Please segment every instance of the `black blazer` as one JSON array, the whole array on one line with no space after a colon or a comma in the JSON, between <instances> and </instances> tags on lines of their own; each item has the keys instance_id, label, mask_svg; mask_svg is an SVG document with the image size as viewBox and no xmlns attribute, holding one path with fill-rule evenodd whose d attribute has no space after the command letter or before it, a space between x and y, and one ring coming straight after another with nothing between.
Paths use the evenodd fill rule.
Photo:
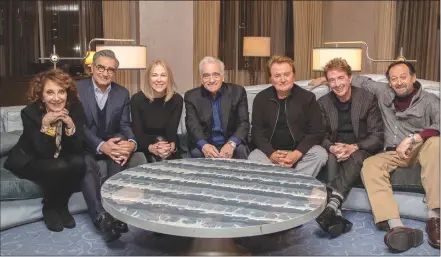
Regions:
<instances>
[{"instance_id":1,"label":"black blazer","mask_svg":"<svg viewBox=\"0 0 441 257\"><path fill-rule=\"evenodd\" d=\"M351 105L351 119L355 136L356 138L359 149L372 153L378 152L383 147L384 134L383 129L384 125L376 96L366 90L351 86L351 96L352 100ZM325 138L322 143L322 145L327 151L336 142L338 133L338 110L332 99L332 91L318 100L323 117L323 121L325 125Z\"/></svg>"},{"instance_id":2,"label":"black blazer","mask_svg":"<svg viewBox=\"0 0 441 257\"><path fill-rule=\"evenodd\" d=\"M56 150L55 141L55 137L50 136L40 132L42 124L42 118L46 112L40 109L42 102L39 100L27 105L21 112L21 117L23 124L23 132L17 144L12 148L5 165L6 168L20 177L24 171L24 167L33 159L53 159ZM83 136L84 112L81 104L79 101L68 106L69 114L75 124L76 130L75 134L67 137L64 131L65 125L63 122L63 135L61 141L62 148L60 154L61 156L65 153L75 154L79 154L83 153Z\"/></svg>"},{"instance_id":3,"label":"black blazer","mask_svg":"<svg viewBox=\"0 0 441 257\"><path fill-rule=\"evenodd\" d=\"M228 140L232 135L239 139L243 143L247 143L247 139L250 127L248 107L246 91L242 86L223 82L221 86L225 88L220 98L222 126L225 140ZM210 92L202 86L192 89L186 92L184 98L186 113L185 121L189 140L189 145L190 149L194 148L196 144L199 140L208 140L211 134L213 117L212 112L212 108L210 100Z\"/></svg>"},{"instance_id":4,"label":"black blazer","mask_svg":"<svg viewBox=\"0 0 441 257\"><path fill-rule=\"evenodd\" d=\"M131 127L130 114L130 99L129 92L127 89L116 83L112 82L111 87L107 101L106 118L106 133L110 135L121 134L127 138L136 141ZM97 137L98 121L98 109L95 97L94 87L91 79L84 79L77 82L77 88L80 99L83 105L85 116L85 128L84 126L85 142L87 147L91 152L96 153L96 149L103 140Z\"/></svg>"}]
</instances>

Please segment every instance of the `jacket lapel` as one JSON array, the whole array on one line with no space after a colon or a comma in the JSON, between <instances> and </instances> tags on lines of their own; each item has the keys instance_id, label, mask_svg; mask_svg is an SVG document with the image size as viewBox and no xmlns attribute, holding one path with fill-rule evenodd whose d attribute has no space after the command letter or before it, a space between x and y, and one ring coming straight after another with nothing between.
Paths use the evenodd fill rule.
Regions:
<instances>
[{"instance_id":1,"label":"jacket lapel","mask_svg":"<svg viewBox=\"0 0 441 257\"><path fill-rule=\"evenodd\" d=\"M89 109L94 120L95 124L98 124L97 108L97 104L95 96L94 87L92 81L93 80L89 80L89 86L87 90L87 93L86 98L87 96L87 100L86 102L89 107Z\"/></svg>"},{"instance_id":2,"label":"jacket lapel","mask_svg":"<svg viewBox=\"0 0 441 257\"><path fill-rule=\"evenodd\" d=\"M109 92L106 105L107 105L106 112L106 131L109 126L111 121L111 116L116 107L115 104L111 104L109 103L113 103L112 99L118 95L115 93L116 87L111 87L110 91ZM110 86L112 86L113 82L112 83Z\"/></svg>"},{"instance_id":3,"label":"jacket lapel","mask_svg":"<svg viewBox=\"0 0 441 257\"><path fill-rule=\"evenodd\" d=\"M351 117L353 129L356 138L358 141L359 131L359 121L361 109L362 104L363 100L362 96L361 96L359 91L354 87L352 87L352 94L351 113Z\"/></svg>"},{"instance_id":4,"label":"jacket lapel","mask_svg":"<svg viewBox=\"0 0 441 257\"><path fill-rule=\"evenodd\" d=\"M227 132L230 109L231 109L231 100L230 93L227 86L225 85L224 91L223 94L220 99L221 115L221 119L222 127L225 135Z\"/></svg>"},{"instance_id":5,"label":"jacket lapel","mask_svg":"<svg viewBox=\"0 0 441 257\"><path fill-rule=\"evenodd\" d=\"M328 106L326 107L328 110L329 122L330 122L332 141L334 141L335 142L337 138L338 128L338 111L332 99L330 98L332 97L330 94L327 100L328 100Z\"/></svg>"}]
</instances>

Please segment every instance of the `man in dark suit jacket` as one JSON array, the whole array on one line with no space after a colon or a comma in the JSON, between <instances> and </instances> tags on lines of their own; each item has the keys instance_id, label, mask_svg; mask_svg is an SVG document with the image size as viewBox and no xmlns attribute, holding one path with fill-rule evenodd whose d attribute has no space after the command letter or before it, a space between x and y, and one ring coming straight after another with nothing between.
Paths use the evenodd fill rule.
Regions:
<instances>
[{"instance_id":1,"label":"man in dark suit jacket","mask_svg":"<svg viewBox=\"0 0 441 257\"><path fill-rule=\"evenodd\" d=\"M107 170L107 175L104 180L121 171L128 160L136 149L136 144L135 137L131 128L129 102L130 98L128 90L121 86L111 81L118 67L119 63L112 50L103 50L96 53L93 58L92 71L92 78L79 81L77 84L77 89L84 109L86 121L84 127L85 142L87 146L88 154L86 156L86 174L83 182L82 189L88 207L89 213L94 223L103 233L106 241L111 241L119 238L121 232L126 232L128 229L126 224L119 221L110 216L104 209L101 203L101 198L100 189L102 181L99 165L96 161L103 160L106 162Z\"/></svg>"},{"instance_id":2,"label":"man in dark suit jacket","mask_svg":"<svg viewBox=\"0 0 441 257\"><path fill-rule=\"evenodd\" d=\"M343 58L334 58L325 65L325 75L332 91L318 100L323 116L325 127L325 138L322 145L329 153L327 163L329 199L325 209L316 219L320 226L333 237L337 237L342 233L348 232L352 228L352 223L341 216L341 205L345 197L353 186L359 181L361 169L364 160L382 149L384 136L383 129L383 122L377 99L375 95L363 89L351 86L351 68Z\"/></svg>"},{"instance_id":3,"label":"man in dark suit jacket","mask_svg":"<svg viewBox=\"0 0 441 257\"><path fill-rule=\"evenodd\" d=\"M246 91L243 87L233 84L223 82L224 78L224 63L218 59L211 57L205 57L199 65L202 86L188 91L184 97L186 112L186 126L189 139L189 145L190 153L193 158L227 158L246 159L249 153L249 150L246 144L250 126Z\"/></svg>"}]
</instances>

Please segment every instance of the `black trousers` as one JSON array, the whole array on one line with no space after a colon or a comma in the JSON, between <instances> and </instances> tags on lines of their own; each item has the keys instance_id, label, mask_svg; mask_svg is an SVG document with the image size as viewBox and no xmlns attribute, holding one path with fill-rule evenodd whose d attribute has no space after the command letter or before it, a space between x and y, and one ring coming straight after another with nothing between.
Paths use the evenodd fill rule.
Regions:
<instances>
[{"instance_id":1,"label":"black trousers","mask_svg":"<svg viewBox=\"0 0 441 257\"><path fill-rule=\"evenodd\" d=\"M83 155L67 154L61 154L57 159L36 159L29 162L24 168L22 174L19 174L21 177L32 181L38 184L42 187L44 196L44 201L50 203L56 203L67 204L68 201L73 192L79 189L85 173L85 163Z\"/></svg>"},{"instance_id":2,"label":"black trousers","mask_svg":"<svg viewBox=\"0 0 441 257\"><path fill-rule=\"evenodd\" d=\"M359 180L362 166L365 159L371 156L371 154L363 150L358 150L353 152L349 158L345 161L341 162L337 162L337 157L333 154L329 153L328 157L327 166L327 175L328 187L334 191L338 192L340 194L344 197L348 194L350 190Z\"/></svg>"},{"instance_id":3,"label":"black trousers","mask_svg":"<svg viewBox=\"0 0 441 257\"><path fill-rule=\"evenodd\" d=\"M152 163L162 161L163 159L160 157L153 154L147 150L148 151L142 152L144 155L148 163ZM171 154L168 158L164 159L165 160L171 160L182 159L182 156L179 150L174 153Z\"/></svg>"},{"instance_id":4,"label":"black trousers","mask_svg":"<svg viewBox=\"0 0 441 257\"><path fill-rule=\"evenodd\" d=\"M101 186L107 179L116 174L124 169L124 166L119 165L110 158L104 154L100 155L95 155L88 152L85 156L86 172L84 178L82 182L82 190L88 209L89 214L94 223L100 215L105 212L101 202ZM98 161L104 161L106 165L107 169L107 174L104 178L100 171L100 166L98 165Z\"/></svg>"}]
</instances>

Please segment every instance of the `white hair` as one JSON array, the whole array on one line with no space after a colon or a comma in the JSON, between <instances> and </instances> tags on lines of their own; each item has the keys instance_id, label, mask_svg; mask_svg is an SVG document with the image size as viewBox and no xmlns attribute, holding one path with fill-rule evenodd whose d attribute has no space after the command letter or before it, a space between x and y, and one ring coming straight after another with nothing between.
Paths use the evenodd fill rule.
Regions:
<instances>
[{"instance_id":1,"label":"white hair","mask_svg":"<svg viewBox=\"0 0 441 257\"><path fill-rule=\"evenodd\" d=\"M224 75L224 71L225 67L224 63L220 60L216 58L210 56L206 56L200 61L199 66L199 70L201 77L203 72L202 69L203 65L209 63L218 63L220 65L220 69L221 75Z\"/></svg>"}]
</instances>

